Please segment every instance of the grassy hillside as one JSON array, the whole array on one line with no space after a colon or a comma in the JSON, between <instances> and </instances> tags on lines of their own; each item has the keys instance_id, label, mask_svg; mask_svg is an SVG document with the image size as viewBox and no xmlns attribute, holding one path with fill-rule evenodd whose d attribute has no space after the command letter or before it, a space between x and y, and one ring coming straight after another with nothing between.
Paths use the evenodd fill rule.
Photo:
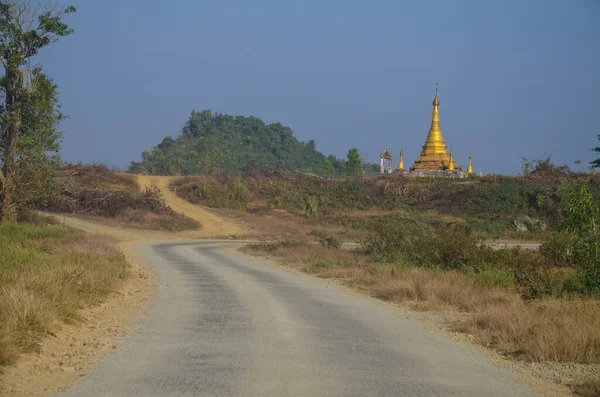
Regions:
<instances>
[{"instance_id":1,"label":"grassy hillside","mask_svg":"<svg viewBox=\"0 0 600 397\"><path fill-rule=\"evenodd\" d=\"M205 173L215 169L238 172L248 168L294 170L319 172L324 166L326 158L332 164L334 172L341 173L344 163L332 156L327 157L316 149L315 141L305 143L297 140L291 129L279 123L267 124L258 118L215 114L208 110L193 112L177 138L165 137L162 142L148 151L142 152L142 161L131 163L131 171L136 172L145 172L155 175L189 175Z\"/></svg>"},{"instance_id":2,"label":"grassy hillside","mask_svg":"<svg viewBox=\"0 0 600 397\"><path fill-rule=\"evenodd\" d=\"M346 179L327 179L306 175L278 173L274 174L250 173L243 175L222 174L206 177L185 177L174 181L172 187L177 195L191 202L203 204L215 208L226 208L258 214L280 209L317 224L333 224L357 229L372 230L392 214L398 217L418 222L457 223L463 224L480 237L490 239L506 238L539 239L546 231L556 230L563 221L570 188L576 185L586 185L596 202L600 203L600 177L591 175L566 173L552 166L548 169L539 169L523 177L491 176L461 180L433 178L415 178L399 176L380 176ZM527 225L528 232L516 232L515 222L520 220Z\"/></svg>"},{"instance_id":3,"label":"grassy hillside","mask_svg":"<svg viewBox=\"0 0 600 397\"><path fill-rule=\"evenodd\" d=\"M78 165L66 164L60 169L58 186L54 192L38 204L38 209L56 213L71 214L84 217L122 227L174 231L200 228L197 222L174 211L164 203L158 188L152 187L141 190L134 175L120 173L113 171L102 165Z\"/></svg>"}]
</instances>

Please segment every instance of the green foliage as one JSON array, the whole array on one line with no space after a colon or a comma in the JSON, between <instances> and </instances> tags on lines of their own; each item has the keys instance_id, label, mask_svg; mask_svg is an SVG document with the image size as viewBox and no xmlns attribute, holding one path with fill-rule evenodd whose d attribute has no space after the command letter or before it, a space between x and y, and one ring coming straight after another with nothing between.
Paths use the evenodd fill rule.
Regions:
<instances>
[{"instance_id":1,"label":"green foliage","mask_svg":"<svg viewBox=\"0 0 600 397\"><path fill-rule=\"evenodd\" d=\"M600 156L599 158L590 162L591 165L595 167L600 167ZM600 146L597 147L593 149L592 150L597 153L600 153ZM598 139L600 140L600 135L598 135Z\"/></svg>"},{"instance_id":2,"label":"green foliage","mask_svg":"<svg viewBox=\"0 0 600 397\"><path fill-rule=\"evenodd\" d=\"M330 235L326 232L322 230L314 229L316 230L312 230L310 234L318 239L319 244L326 247L334 249L340 249L344 243L342 241Z\"/></svg>"},{"instance_id":3,"label":"green foliage","mask_svg":"<svg viewBox=\"0 0 600 397\"><path fill-rule=\"evenodd\" d=\"M316 143L312 140L306 143L298 141L294 136L293 131L279 123L265 124L260 118L214 114L209 110L193 111L177 139L167 137L158 145L142 153L142 161L132 163L130 169L134 172L147 172L152 174L165 175L177 174L188 175L209 173L215 171L229 171L240 172L251 168L266 169L294 170L314 172L320 172L326 160L330 162L335 174L340 174L343 168L343 161L337 159L333 156L326 157L316 149ZM331 167L327 166L327 172L331 172Z\"/></svg>"},{"instance_id":4,"label":"green foliage","mask_svg":"<svg viewBox=\"0 0 600 397\"><path fill-rule=\"evenodd\" d=\"M522 174L525 175L531 172L533 168L534 165L532 161L529 160L525 157L523 157L521 163Z\"/></svg>"},{"instance_id":5,"label":"green foliage","mask_svg":"<svg viewBox=\"0 0 600 397\"><path fill-rule=\"evenodd\" d=\"M574 262L582 276L587 289L590 292L600 293L600 234L597 228L597 224L600 210L588 190L586 184L572 189L569 200L568 214L562 226L563 230L571 234L572 240L572 244L571 248Z\"/></svg>"},{"instance_id":6,"label":"green foliage","mask_svg":"<svg viewBox=\"0 0 600 397\"><path fill-rule=\"evenodd\" d=\"M346 172L347 175L350 176L358 175L363 173L363 161L357 148L354 147L349 150L347 155Z\"/></svg>"},{"instance_id":7,"label":"green foliage","mask_svg":"<svg viewBox=\"0 0 600 397\"><path fill-rule=\"evenodd\" d=\"M546 296L565 297L586 293L585 280L572 269L561 272L550 266L547 258L560 252L560 247L547 247L541 254L535 251L513 250L494 250L479 242L467 227L461 225L427 223L397 216L380 218L376 223L373 235L361 243L363 250L372 256L376 261L405 266L413 266L430 269L459 271L489 285L517 289L525 299L533 299Z\"/></svg>"},{"instance_id":8,"label":"green foliage","mask_svg":"<svg viewBox=\"0 0 600 397\"><path fill-rule=\"evenodd\" d=\"M21 209L35 205L54 196L59 189L57 181L58 170L62 161L58 154L62 132L58 130L58 124L66 118L60 111L57 86L36 67L32 75L33 82L31 94L25 99L22 111L22 131L17 150L18 155L15 166L15 180L17 184L15 201Z\"/></svg>"},{"instance_id":9,"label":"green foliage","mask_svg":"<svg viewBox=\"0 0 600 397\"><path fill-rule=\"evenodd\" d=\"M540 248L541 254L549 261L551 265L559 267L562 266L568 266L573 263L572 254L572 237L569 233L561 232L557 232L546 235Z\"/></svg>"},{"instance_id":10,"label":"green foliage","mask_svg":"<svg viewBox=\"0 0 600 397\"><path fill-rule=\"evenodd\" d=\"M529 267L517 267L513 268L514 275L519 291L524 298L529 299L537 299L547 297L570 297L580 295L586 290L580 278L575 275L563 274L550 268L542 267Z\"/></svg>"},{"instance_id":11,"label":"green foliage","mask_svg":"<svg viewBox=\"0 0 600 397\"><path fill-rule=\"evenodd\" d=\"M459 225L448 225L444 227L436 227L411 220L398 216L393 216L386 219L380 219L375 230L375 234L369 239L363 242L364 249L380 261L402 261L419 267L443 269L447 270L478 266L486 248L478 246L477 241L467 229Z\"/></svg>"},{"instance_id":12,"label":"green foliage","mask_svg":"<svg viewBox=\"0 0 600 397\"><path fill-rule=\"evenodd\" d=\"M597 219L600 212L598 207L591 195L586 185L582 185L572 189L570 193L569 202L568 214L562 226L562 229L568 232L575 233L595 232Z\"/></svg>"},{"instance_id":13,"label":"green foliage","mask_svg":"<svg viewBox=\"0 0 600 397\"><path fill-rule=\"evenodd\" d=\"M314 197L309 197L308 199L307 197L304 207L304 213L306 217L310 219L312 216L316 214L318 207L318 199Z\"/></svg>"},{"instance_id":14,"label":"green foliage","mask_svg":"<svg viewBox=\"0 0 600 397\"><path fill-rule=\"evenodd\" d=\"M321 171L322 176L331 177L335 175L336 171L330 159L325 159Z\"/></svg>"},{"instance_id":15,"label":"green foliage","mask_svg":"<svg viewBox=\"0 0 600 397\"><path fill-rule=\"evenodd\" d=\"M521 179L506 177L495 177L493 178L484 178L478 183L473 185L469 197L466 202L464 207L466 212L472 214L493 214L500 217L508 216L513 217L517 215L529 214L533 215L535 210L531 205L534 201L539 187L535 184Z\"/></svg>"},{"instance_id":16,"label":"green foliage","mask_svg":"<svg viewBox=\"0 0 600 397\"><path fill-rule=\"evenodd\" d=\"M229 203L234 203L236 209L245 210L248 202L245 192L245 181L241 176L237 176L232 187L226 191L226 196Z\"/></svg>"},{"instance_id":17,"label":"green foliage","mask_svg":"<svg viewBox=\"0 0 600 397\"><path fill-rule=\"evenodd\" d=\"M557 228L564 223L564 220L569 199L569 185L559 185L557 186L548 186L541 187L536 196L536 202L538 211L548 222L552 227Z\"/></svg>"},{"instance_id":18,"label":"green foliage","mask_svg":"<svg viewBox=\"0 0 600 397\"><path fill-rule=\"evenodd\" d=\"M71 34L72 30L63 21L64 16L75 11L74 7L59 9L50 2L41 2L34 8L30 1L14 0L0 3L0 55L6 73L0 80L0 185L1 208L3 221L15 221L19 208L46 197L51 193L59 161L58 156L60 133L57 129L57 125L64 117L59 110L56 88L52 81L42 73L40 66L31 67L29 63L30 58L38 54L40 50L61 37Z\"/></svg>"}]
</instances>

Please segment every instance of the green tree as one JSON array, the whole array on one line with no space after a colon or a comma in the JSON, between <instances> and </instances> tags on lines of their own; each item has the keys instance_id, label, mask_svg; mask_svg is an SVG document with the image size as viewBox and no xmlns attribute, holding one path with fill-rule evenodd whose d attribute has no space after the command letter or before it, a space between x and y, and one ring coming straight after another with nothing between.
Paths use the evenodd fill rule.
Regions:
<instances>
[{"instance_id":1,"label":"green tree","mask_svg":"<svg viewBox=\"0 0 600 397\"><path fill-rule=\"evenodd\" d=\"M561 229L571 234L572 238L571 248L574 262L578 267L584 282L589 292L600 292L600 235L597 229L598 218L600 214L600 210L591 195L586 184L578 187L573 188L570 194L568 211Z\"/></svg>"},{"instance_id":2,"label":"green tree","mask_svg":"<svg viewBox=\"0 0 600 397\"><path fill-rule=\"evenodd\" d=\"M600 158L599 158L590 163L592 166L596 167L600 167ZM592 150L597 153L600 153L600 146L593 149ZM600 135L598 135L598 139L600 140Z\"/></svg>"},{"instance_id":3,"label":"green tree","mask_svg":"<svg viewBox=\"0 0 600 397\"><path fill-rule=\"evenodd\" d=\"M523 157L521 163L522 171L522 175L526 175L532 171L534 167L535 163L535 161L531 161L529 160L525 157Z\"/></svg>"},{"instance_id":4,"label":"green tree","mask_svg":"<svg viewBox=\"0 0 600 397\"><path fill-rule=\"evenodd\" d=\"M321 174L327 177L331 177L335 175L335 169L332 163L329 159L325 159L321 170Z\"/></svg>"},{"instance_id":5,"label":"green tree","mask_svg":"<svg viewBox=\"0 0 600 397\"><path fill-rule=\"evenodd\" d=\"M58 154L62 133L58 128L58 124L66 118L60 110L57 88L53 81L43 74L40 68L35 68L32 75L32 84L34 88L24 102L22 110L22 131L19 141L15 166L15 174L16 188L15 203L18 208L42 202L48 199L57 192L56 179L61 160Z\"/></svg>"},{"instance_id":6,"label":"green tree","mask_svg":"<svg viewBox=\"0 0 600 397\"><path fill-rule=\"evenodd\" d=\"M200 160L200 164L202 168L203 180L203 198L206 199L207 197L207 175L220 171L223 163L223 151L219 147L212 143L209 143L203 153Z\"/></svg>"},{"instance_id":7,"label":"green tree","mask_svg":"<svg viewBox=\"0 0 600 397\"><path fill-rule=\"evenodd\" d=\"M35 136L40 131L36 128L30 128L34 123L26 118L37 117L34 104L41 105L42 101L34 98L44 90L37 85L46 85L50 82L41 72L39 67L31 67L30 60L41 49L54 42L59 38L71 34L72 30L63 21L64 16L75 11L75 7L57 8L49 1L34 5L27 0L0 1L0 56L5 72L0 81L1 100L0 131L0 160L1 164L0 179L1 188L0 195L2 215L1 222L11 222L16 220L18 211L19 167L32 164L31 157L21 158L28 156L20 149L20 142L25 143L24 151L37 152L31 148L45 139ZM51 140L52 133L45 136ZM33 113L28 115L28 110Z\"/></svg>"},{"instance_id":8,"label":"green tree","mask_svg":"<svg viewBox=\"0 0 600 397\"><path fill-rule=\"evenodd\" d=\"M357 148L354 147L349 150L347 155L346 172L348 176L352 176L362 174L363 170L363 162L359 152Z\"/></svg>"}]
</instances>

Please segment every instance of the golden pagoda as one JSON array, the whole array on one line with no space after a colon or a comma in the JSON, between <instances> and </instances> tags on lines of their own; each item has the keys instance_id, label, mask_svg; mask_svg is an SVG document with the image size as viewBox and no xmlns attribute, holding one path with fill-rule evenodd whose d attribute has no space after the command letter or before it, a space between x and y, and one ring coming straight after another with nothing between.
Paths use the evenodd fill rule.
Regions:
<instances>
[{"instance_id":1,"label":"golden pagoda","mask_svg":"<svg viewBox=\"0 0 600 397\"><path fill-rule=\"evenodd\" d=\"M415 164L411 167L411 171L416 170L441 170L446 169L453 170L457 169L455 161L446 146L440 125L438 106L439 108L438 85L436 83L436 94L433 103L433 109L431 125L426 142L422 150L421 155L415 162Z\"/></svg>"},{"instance_id":2,"label":"golden pagoda","mask_svg":"<svg viewBox=\"0 0 600 397\"><path fill-rule=\"evenodd\" d=\"M400 159L399 164L397 168L397 171L404 171L404 166L403 157L404 153L402 148L401 147L400 154Z\"/></svg>"},{"instance_id":3,"label":"golden pagoda","mask_svg":"<svg viewBox=\"0 0 600 397\"><path fill-rule=\"evenodd\" d=\"M467 174L473 174L472 159L472 150L470 150L469 161L467 170Z\"/></svg>"}]
</instances>

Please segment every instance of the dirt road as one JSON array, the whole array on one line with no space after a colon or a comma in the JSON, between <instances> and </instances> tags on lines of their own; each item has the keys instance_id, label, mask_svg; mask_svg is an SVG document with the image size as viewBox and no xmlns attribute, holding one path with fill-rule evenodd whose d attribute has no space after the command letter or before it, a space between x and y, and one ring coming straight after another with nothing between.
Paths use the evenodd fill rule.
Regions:
<instances>
[{"instance_id":1,"label":"dirt road","mask_svg":"<svg viewBox=\"0 0 600 397\"><path fill-rule=\"evenodd\" d=\"M94 367L77 388L57 396L66 397L89 396L462 396L529 396L511 376L495 367L470 348L423 329L389 306L328 286L326 281L283 270L227 249L237 243L204 241L183 243L147 244L139 246L139 252L158 272L162 280L158 297L138 332L131 335L117 351Z\"/></svg>"},{"instance_id":2,"label":"dirt road","mask_svg":"<svg viewBox=\"0 0 600 397\"><path fill-rule=\"evenodd\" d=\"M202 229L201 233L195 233L196 235L225 236L234 236L243 233L243 229L231 221L218 217L206 209L200 206L192 204L176 196L169 188L169 182L174 177L160 176L138 175L138 182L142 188L154 185L160 188L164 199L167 204L176 211L180 212L202 224ZM186 233L189 235L193 233Z\"/></svg>"}]
</instances>

